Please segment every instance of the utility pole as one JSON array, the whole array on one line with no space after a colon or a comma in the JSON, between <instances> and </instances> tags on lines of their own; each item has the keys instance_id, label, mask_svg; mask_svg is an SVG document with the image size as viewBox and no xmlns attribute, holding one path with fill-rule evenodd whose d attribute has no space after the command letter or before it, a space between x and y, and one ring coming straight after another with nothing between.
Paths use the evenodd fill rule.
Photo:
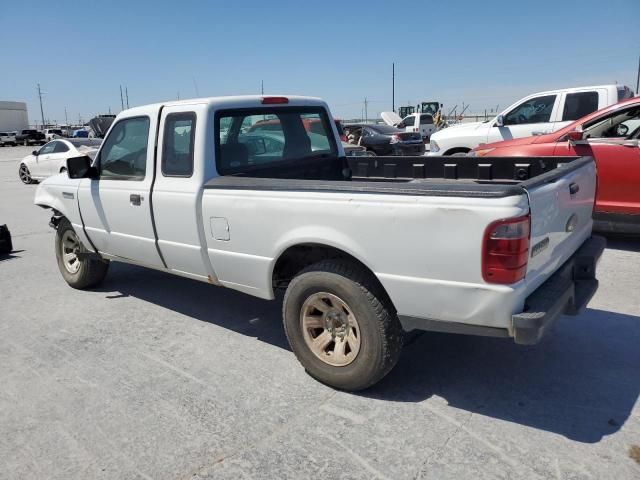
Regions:
<instances>
[{"instance_id":1,"label":"utility pole","mask_svg":"<svg viewBox=\"0 0 640 480\"><path fill-rule=\"evenodd\" d=\"M368 120L368 102L366 97L365 96L364 102L365 122Z\"/></svg>"},{"instance_id":2,"label":"utility pole","mask_svg":"<svg viewBox=\"0 0 640 480\"><path fill-rule=\"evenodd\" d=\"M122 87L120 84L120 89L121 105L121 110L124 110L124 103L123 96Z\"/></svg>"},{"instance_id":3,"label":"utility pole","mask_svg":"<svg viewBox=\"0 0 640 480\"><path fill-rule=\"evenodd\" d=\"M637 96L640 92L639 93L640 87L640 57L639 55L638 66L637 78L636 89L636 94Z\"/></svg>"},{"instance_id":4,"label":"utility pole","mask_svg":"<svg viewBox=\"0 0 640 480\"><path fill-rule=\"evenodd\" d=\"M392 65L392 111L396 112L395 111L395 62L393 62Z\"/></svg>"},{"instance_id":5,"label":"utility pole","mask_svg":"<svg viewBox=\"0 0 640 480\"><path fill-rule=\"evenodd\" d=\"M68 123L67 111L66 106L64 110L65 112L65 121L66 125L70 125Z\"/></svg>"},{"instance_id":6,"label":"utility pole","mask_svg":"<svg viewBox=\"0 0 640 480\"><path fill-rule=\"evenodd\" d=\"M41 114L42 126L41 128L44 128L44 117L42 99L42 93L40 84L38 82L37 86L39 99L40 105Z\"/></svg>"},{"instance_id":7,"label":"utility pole","mask_svg":"<svg viewBox=\"0 0 640 480\"><path fill-rule=\"evenodd\" d=\"M198 86L196 82L195 76L192 77L195 90L197 98L198 97L200 97Z\"/></svg>"},{"instance_id":8,"label":"utility pole","mask_svg":"<svg viewBox=\"0 0 640 480\"><path fill-rule=\"evenodd\" d=\"M129 104L128 91L128 87L129 86L125 87L126 101L127 109L129 109Z\"/></svg>"},{"instance_id":9,"label":"utility pole","mask_svg":"<svg viewBox=\"0 0 640 480\"><path fill-rule=\"evenodd\" d=\"M261 82L261 95L264 95L264 83L262 79Z\"/></svg>"}]
</instances>

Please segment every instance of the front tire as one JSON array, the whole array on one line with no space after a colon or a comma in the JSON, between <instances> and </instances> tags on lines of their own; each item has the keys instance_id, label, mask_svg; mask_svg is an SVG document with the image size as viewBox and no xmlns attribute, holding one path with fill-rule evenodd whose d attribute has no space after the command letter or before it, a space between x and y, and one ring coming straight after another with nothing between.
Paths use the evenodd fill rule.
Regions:
<instances>
[{"instance_id":1,"label":"front tire","mask_svg":"<svg viewBox=\"0 0 640 480\"><path fill-rule=\"evenodd\" d=\"M383 289L372 274L352 262L341 260L325 260L306 268L291 281L285 295L283 307L283 319L286 334L293 352L308 373L321 382L341 390L356 391L368 388L383 378L396 364L402 347L403 331L395 312Z\"/></svg>"},{"instance_id":2,"label":"front tire","mask_svg":"<svg viewBox=\"0 0 640 480\"><path fill-rule=\"evenodd\" d=\"M19 169L19 177L21 181L25 184L30 184L34 183L34 181L31 176L30 172L27 166L23 163L21 163Z\"/></svg>"},{"instance_id":3,"label":"front tire","mask_svg":"<svg viewBox=\"0 0 640 480\"><path fill-rule=\"evenodd\" d=\"M69 221L64 217L59 223L57 228L55 245L56 257L59 269L66 282L72 287L78 289L85 289L93 287L101 283L104 279L108 271L109 261L92 259L80 259L77 254L80 252L87 252L86 248L81 243Z\"/></svg>"}]
</instances>

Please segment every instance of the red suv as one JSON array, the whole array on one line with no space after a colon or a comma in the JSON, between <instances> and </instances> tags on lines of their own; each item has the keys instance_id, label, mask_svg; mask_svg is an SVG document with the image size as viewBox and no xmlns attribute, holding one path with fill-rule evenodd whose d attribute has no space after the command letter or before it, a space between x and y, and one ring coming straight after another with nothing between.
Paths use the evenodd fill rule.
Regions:
<instances>
[{"instance_id":1,"label":"red suv","mask_svg":"<svg viewBox=\"0 0 640 480\"><path fill-rule=\"evenodd\" d=\"M594 215L594 230L633 233L640 233L640 97L634 97L588 115L553 133L480 145L469 154L477 156L592 156L596 162L598 174L598 185Z\"/></svg>"}]
</instances>

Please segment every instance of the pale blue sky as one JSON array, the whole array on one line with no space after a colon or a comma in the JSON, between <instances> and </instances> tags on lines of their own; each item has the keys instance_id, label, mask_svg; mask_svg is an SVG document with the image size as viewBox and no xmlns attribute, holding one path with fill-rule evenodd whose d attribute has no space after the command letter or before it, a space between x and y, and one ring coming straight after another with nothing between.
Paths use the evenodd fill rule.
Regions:
<instances>
[{"instance_id":1,"label":"pale blue sky","mask_svg":"<svg viewBox=\"0 0 640 480\"><path fill-rule=\"evenodd\" d=\"M0 100L27 101L30 122L41 119L35 87L38 82L43 86L45 118L64 122L65 106L71 119L120 110L119 85L128 86L131 106L181 97L258 93L263 79L266 93L314 95L327 99L336 117L347 118L360 116L364 97L369 98L369 117L391 108L391 62L396 61L396 106L421 100L440 100L447 107L469 103L471 112L506 106L526 94L545 89L615 82L635 87L640 45L640 0L529 1L388 1L376 0L353 2L325 1L169 1L26 1L0 7L0 43L4 52L0 57Z\"/></svg>"}]
</instances>

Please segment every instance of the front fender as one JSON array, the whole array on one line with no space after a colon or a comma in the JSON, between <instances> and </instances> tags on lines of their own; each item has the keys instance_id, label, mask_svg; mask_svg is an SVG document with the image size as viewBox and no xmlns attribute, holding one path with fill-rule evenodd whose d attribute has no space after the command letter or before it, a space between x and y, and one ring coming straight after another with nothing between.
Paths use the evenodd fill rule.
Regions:
<instances>
[{"instance_id":1,"label":"front fender","mask_svg":"<svg viewBox=\"0 0 640 480\"><path fill-rule=\"evenodd\" d=\"M59 174L48 178L38 185L34 198L34 204L42 208L48 209L52 209L69 220L79 238L86 248L91 250L91 243L85 233L78 202L77 195L80 180L76 179L71 179L65 174Z\"/></svg>"}]
</instances>

